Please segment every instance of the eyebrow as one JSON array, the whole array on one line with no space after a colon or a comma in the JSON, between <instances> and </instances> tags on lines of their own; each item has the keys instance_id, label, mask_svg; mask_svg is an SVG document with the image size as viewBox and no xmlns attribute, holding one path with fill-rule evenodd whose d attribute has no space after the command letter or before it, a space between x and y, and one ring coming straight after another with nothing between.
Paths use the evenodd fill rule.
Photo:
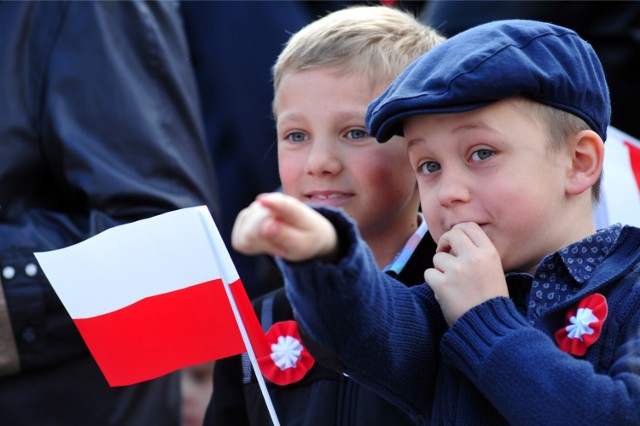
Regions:
<instances>
[{"instance_id":1,"label":"eyebrow","mask_svg":"<svg viewBox=\"0 0 640 426\"><path fill-rule=\"evenodd\" d=\"M300 120L303 116L303 115L296 112L292 112L294 113L287 113L279 115L275 115L276 123L283 121L295 121Z\"/></svg>"},{"instance_id":2,"label":"eyebrow","mask_svg":"<svg viewBox=\"0 0 640 426\"><path fill-rule=\"evenodd\" d=\"M422 139L412 139L407 142L407 148L408 150L412 148L418 144L424 142L424 140Z\"/></svg>"},{"instance_id":3,"label":"eyebrow","mask_svg":"<svg viewBox=\"0 0 640 426\"><path fill-rule=\"evenodd\" d=\"M496 134L500 134L500 132L486 123L477 121L479 122L464 123L453 129L452 133L454 134L461 131L470 130L476 130L485 132L490 132ZM426 140L422 138L415 138L407 141L407 149L409 150L418 144L426 142Z\"/></svg>"},{"instance_id":4,"label":"eyebrow","mask_svg":"<svg viewBox=\"0 0 640 426\"><path fill-rule=\"evenodd\" d=\"M495 133L495 129L494 129L483 122L475 122L471 123L463 124L455 128L454 128L453 132L454 134L460 131L467 130L476 130L474 129L483 130L494 131Z\"/></svg>"},{"instance_id":5,"label":"eyebrow","mask_svg":"<svg viewBox=\"0 0 640 426\"><path fill-rule=\"evenodd\" d=\"M362 121L363 125L365 122L366 110L358 111L354 110L335 110L331 112L339 119L342 120L355 120ZM294 121L307 119L306 118L305 114L297 111L292 112L287 112L280 115L276 115L276 122L283 121Z\"/></svg>"}]
</instances>

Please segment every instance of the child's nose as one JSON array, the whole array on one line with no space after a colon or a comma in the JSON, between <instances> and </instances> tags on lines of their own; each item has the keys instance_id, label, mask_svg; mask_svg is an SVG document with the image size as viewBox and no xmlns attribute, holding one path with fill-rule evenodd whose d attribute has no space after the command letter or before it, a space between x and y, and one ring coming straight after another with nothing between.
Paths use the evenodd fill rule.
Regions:
<instances>
[{"instance_id":1,"label":"child's nose","mask_svg":"<svg viewBox=\"0 0 640 426\"><path fill-rule=\"evenodd\" d=\"M444 206L450 206L459 203L464 203L470 201L470 181L461 170L443 170L440 175L438 196L440 204Z\"/></svg>"},{"instance_id":2,"label":"child's nose","mask_svg":"<svg viewBox=\"0 0 640 426\"><path fill-rule=\"evenodd\" d=\"M324 138L326 139L318 139L314 141L309 152L306 165L306 170L307 174L317 175L317 176L338 174L342 169L342 161L339 154L337 144L331 140Z\"/></svg>"}]
</instances>

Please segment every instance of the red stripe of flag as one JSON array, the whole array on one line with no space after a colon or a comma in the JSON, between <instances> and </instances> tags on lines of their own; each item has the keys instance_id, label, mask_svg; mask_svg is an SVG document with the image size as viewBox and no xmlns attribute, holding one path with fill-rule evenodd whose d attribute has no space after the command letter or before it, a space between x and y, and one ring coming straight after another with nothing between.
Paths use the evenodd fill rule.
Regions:
<instances>
[{"instance_id":1,"label":"red stripe of flag","mask_svg":"<svg viewBox=\"0 0 640 426\"><path fill-rule=\"evenodd\" d=\"M187 365L196 364L245 352L245 347L235 323L228 322L234 318L222 281L218 279L167 293L148 297L140 301L116 311L90 318L73 319L96 361L112 386L128 385L163 375ZM242 283L238 280L229 286L235 300L257 357L267 354L269 349ZM193 308L205 304L206 310Z\"/></svg>"},{"instance_id":2,"label":"red stripe of flag","mask_svg":"<svg viewBox=\"0 0 640 426\"><path fill-rule=\"evenodd\" d=\"M627 141L623 142L627 147L629 151L630 164L635 178L638 189L640 192L640 147L637 146Z\"/></svg>"}]
</instances>

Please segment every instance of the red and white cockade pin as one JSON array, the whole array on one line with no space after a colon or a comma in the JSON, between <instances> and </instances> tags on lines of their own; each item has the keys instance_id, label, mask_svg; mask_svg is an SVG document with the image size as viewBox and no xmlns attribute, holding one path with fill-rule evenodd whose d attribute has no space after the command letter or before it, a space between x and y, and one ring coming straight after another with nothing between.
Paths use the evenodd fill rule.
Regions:
<instances>
[{"instance_id":1,"label":"red and white cockade pin","mask_svg":"<svg viewBox=\"0 0 640 426\"><path fill-rule=\"evenodd\" d=\"M269 380L274 383L282 386L297 382L302 379L315 363L315 360L309 353L302 343L296 322L292 320L275 323L266 334L266 339L270 346L271 350L270 354L259 358L258 361L262 374Z\"/></svg>"},{"instance_id":2,"label":"red and white cockade pin","mask_svg":"<svg viewBox=\"0 0 640 426\"><path fill-rule=\"evenodd\" d=\"M589 296L580 301L577 306L569 311L566 316L567 321L567 325L559 330L555 334L555 339L561 350L572 355L581 356L585 354L589 346L596 342L600 335L602 327L608 313L607 301L603 295L597 293Z\"/></svg>"}]
</instances>

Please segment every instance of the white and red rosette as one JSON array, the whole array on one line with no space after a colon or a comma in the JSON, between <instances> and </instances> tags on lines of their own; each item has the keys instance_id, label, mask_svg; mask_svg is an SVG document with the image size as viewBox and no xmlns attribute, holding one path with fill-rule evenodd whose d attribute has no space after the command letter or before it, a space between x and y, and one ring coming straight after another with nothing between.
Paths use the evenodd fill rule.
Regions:
<instances>
[{"instance_id":1,"label":"white and red rosette","mask_svg":"<svg viewBox=\"0 0 640 426\"><path fill-rule=\"evenodd\" d=\"M585 298L579 302L577 306L568 311L566 315L566 325L555 333L555 339L560 349L565 352L573 355L580 356L585 354L589 346L596 342L600 336L602 327L608 313L607 301L603 295L596 293Z\"/></svg>"},{"instance_id":2,"label":"white and red rosette","mask_svg":"<svg viewBox=\"0 0 640 426\"><path fill-rule=\"evenodd\" d=\"M275 323L266 334L267 341L272 351L267 355L257 359L262 373L269 381L282 386L294 383L300 381L315 364L315 360L304 346L301 340L296 322L292 320Z\"/></svg>"}]
</instances>

